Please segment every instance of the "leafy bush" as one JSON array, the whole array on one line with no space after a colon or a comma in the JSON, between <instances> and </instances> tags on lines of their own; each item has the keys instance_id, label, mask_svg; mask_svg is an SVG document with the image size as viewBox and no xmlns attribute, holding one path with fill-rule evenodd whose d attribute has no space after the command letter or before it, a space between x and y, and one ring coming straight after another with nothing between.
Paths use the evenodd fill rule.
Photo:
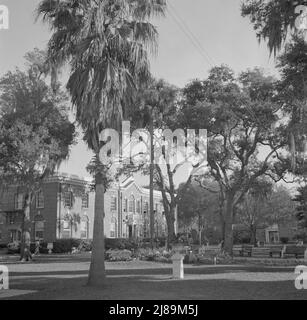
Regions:
<instances>
[{"instance_id":1,"label":"leafy bush","mask_svg":"<svg viewBox=\"0 0 307 320\"><path fill-rule=\"evenodd\" d=\"M280 240L282 244L287 244L289 242L289 238L287 237L281 237Z\"/></svg>"},{"instance_id":2,"label":"leafy bush","mask_svg":"<svg viewBox=\"0 0 307 320\"><path fill-rule=\"evenodd\" d=\"M305 233L300 233L302 234L297 234L294 238L294 240L303 241L305 243L307 243L307 234Z\"/></svg>"},{"instance_id":3,"label":"leafy bush","mask_svg":"<svg viewBox=\"0 0 307 320\"><path fill-rule=\"evenodd\" d=\"M184 257L183 263L186 264L194 264L198 262L199 260L197 256L195 254L191 253L190 254L186 254Z\"/></svg>"},{"instance_id":4,"label":"leafy bush","mask_svg":"<svg viewBox=\"0 0 307 320\"><path fill-rule=\"evenodd\" d=\"M138 243L137 241L132 239L116 238L106 238L105 241L105 249L108 250L112 249L113 250L135 250L137 247L138 249Z\"/></svg>"},{"instance_id":5,"label":"leafy bush","mask_svg":"<svg viewBox=\"0 0 307 320\"><path fill-rule=\"evenodd\" d=\"M245 230L234 230L234 236L233 234L234 244L249 244L250 242L251 241L249 232Z\"/></svg>"},{"instance_id":6,"label":"leafy bush","mask_svg":"<svg viewBox=\"0 0 307 320\"><path fill-rule=\"evenodd\" d=\"M8 250L8 254L19 254L20 252L20 243L19 241L15 241L10 243L7 245Z\"/></svg>"},{"instance_id":7,"label":"leafy bush","mask_svg":"<svg viewBox=\"0 0 307 320\"><path fill-rule=\"evenodd\" d=\"M152 250L151 248L139 248L135 253L135 257L141 260L146 261L151 261L167 263L172 263L171 258L173 254L173 252L160 249L156 249Z\"/></svg>"},{"instance_id":8,"label":"leafy bush","mask_svg":"<svg viewBox=\"0 0 307 320\"><path fill-rule=\"evenodd\" d=\"M228 265L226 264L231 264L233 263L233 259L231 256L224 252L220 252L215 256L216 258L216 263L219 264ZM198 262L201 264L210 265L214 264L214 257L202 256L197 257L199 258Z\"/></svg>"},{"instance_id":9,"label":"leafy bush","mask_svg":"<svg viewBox=\"0 0 307 320\"><path fill-rule=\"evenodd\" d=\"M88 252L92 251L92 240L82 240L80 244L79 248L81 251Z\"/></svg>"},{"instance_id":10,"label":"leafy bush","mask_svg":"<svg viewBox=\"0 0 307 320\"><path fill-rule=\"evenodd\" d=\"M125 250L110 250L106 251L105 258L106 260L111 262L120 261L131 261L132 259L132 252L124 249Z\"/></svg>"},{"instance_id":11,"label":"leafy bush","mask_svg":"<svg viewBox=\"0 0 307 320\"><path fill-rule=\"evenodd\" d=\"M73 248L78 248L82 240L78 239L59 239L53 242L53 248L52 252L57 254L66 253L71 253Z\"/></svg>"}]
</instances>

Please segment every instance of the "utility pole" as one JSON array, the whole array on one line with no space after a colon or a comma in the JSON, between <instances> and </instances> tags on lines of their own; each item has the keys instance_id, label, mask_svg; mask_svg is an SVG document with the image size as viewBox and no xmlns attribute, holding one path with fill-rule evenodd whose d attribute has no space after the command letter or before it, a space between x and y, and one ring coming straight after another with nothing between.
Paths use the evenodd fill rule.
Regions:
<instances>
[{"instance_id":1,"label":"utility pole","mask_svg":"<svg viewBox=\"0 0 307 320\"><path fill-rule=\"evenodd\" d=\"M154 202L153 192L154 168L154 138L153 111L153 107L151 107L150 124L150 230L151 246L153 249L154 243L154 205L153 200Z\"/></svg>"}]
</instances>

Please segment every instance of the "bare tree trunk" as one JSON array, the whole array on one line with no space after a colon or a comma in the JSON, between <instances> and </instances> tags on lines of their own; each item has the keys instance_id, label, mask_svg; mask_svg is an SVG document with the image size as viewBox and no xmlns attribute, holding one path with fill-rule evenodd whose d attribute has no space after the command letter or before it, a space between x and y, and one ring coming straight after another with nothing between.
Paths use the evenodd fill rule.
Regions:
<instances>
[{"instance_id":1,"label":"bare tree trunk","mask_svg":"<svg viewBox=\"0 0 307 320\"><path fill-rule=\"evenodd\" d=\"M224 212L225 206L224 201L225 203L224 197L221 191L220 195L219 212L220 221L221 225L222 242L223 248L225 244L225 223Z\"/></svg>"},{"instance_id":2,"label":"bare tree trunk","mask_svg":"<svg viewBox=\"0 0 307 320\"><path fill-rule=\"evenodd\" d=\"M224 239L224 248L227 253L231 255L232 254L233 242L233 228L232 230L233 222L233 212L234 198L232 194L228 194L227 196L226 194L225 209L225 220Z\"/></svg>"},{"instance_id":3,"label":"bare tree trunk","mask_svg":"<svg viewBox=\"0 0 307 320\"><path fill-rule=\"evenodd\" d=\"M255 246L257 241L256 236L256 227L253 225L251 225L250 230L250 234L251 238L250 239L250 243Z\"/></svg>"},{"instance_id":4,"label":"bare tree trunk","mask_svg":"<svg viewBox=\"0 0 307 320\"><path fill-rule=\"evenodd\" d=\"M168 249L172 246L171 245L175 238L175 229L174 225L175 221L175 208L171 207L169 211L169 212L166 213L167 229L168 229L167 236L167 247Z\"/></svg>"},{"instance_id":5,"label":"bare tree trunk","mask_svg":"<svg viewBox=\"0 0 307 320\"><path fill-rule=\"evenodd\" d=\"M198 216L198 221L199 237L199 246L203 245L202 244L202 226L201 215L199 211Z\"/></svg>"},{"instance_id":6,"label":"bare tree trunk","mask_svg":"<svg viewBox=\"0 0 307 320\"><path fill-rule=\"evenodd\" d=\"M24 261L29 259L31 256L30 250L31 238L31 224L30 213L31 197L31 193L27 192L25 195L24 201L23 212L23 218L21 230L21 237L20 256L20 260Z\"/></svg>"},{"instance_id":7,"label":"bare tree trunk","mask_svg":"<svg viewBox=\"0 0 307 320\"><path fill-rule=\"evenodd\" d=\"M104 227L104 198L105 188L103 183L102 174L98 173L95 178L96 182L95 191L96 191L95 198L94 228L93 237L93 243L90 267L88 281L88 286L104 286L106 283L105 264L105 260Z\"/></svg>"}]
</instances>

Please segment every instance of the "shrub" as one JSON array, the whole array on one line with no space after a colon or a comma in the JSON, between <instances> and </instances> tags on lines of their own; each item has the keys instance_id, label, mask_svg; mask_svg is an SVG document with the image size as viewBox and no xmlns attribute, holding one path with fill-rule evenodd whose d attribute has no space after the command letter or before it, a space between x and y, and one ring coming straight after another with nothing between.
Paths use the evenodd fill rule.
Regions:
<instances>
[{"instance_id":1,"label":"shrub","mask_svg":"<svg viewBox=\"0 0 307 320\"><path fill-rule=\"evenodd\" d=\"M10 243L7 245L8 250L8 254L19 254L20 252L20 243L19 241L15 241Z\"/></svg>"},{"instance_id":2,"label":"shrub","mask_svg":"<svg viewBox=\"0 0 307 320\"><path fill-rule=\"evenodd\" d=\"M80 250L86 252L92 251L92 240L82 240L79 247Z\"/></svg>"},{"instance_id":3,"label":"shrub","mask_svg":"<svg viewBox=\"0 0 307 320\"><path fill-rule=\"evenodd\" d=\"M138 248L138 242L132 239L114 238L106 238L105 241L105 249L108 250L112 249L113 250L134 250Z\"/></svg>"},{"instance_id":4,"label":"shrub","mask_svg":"<svg viewBox=\"0 0 307 320\"><path fill-rule=\"evenodd\" d=\"M297 234L294 238L294 240L303 241L305 244L307 241L307 234L305 233L300 233L302 234Z\"/></svg>"},{"instance_id":5,"label":"shrub","mask_svg":"<svg viewBox=\"0 0 307 320\"><path fill-rule=\"evenodd\" d=\"M281 237L280 240L282 244L287 244L289 242L289 238L287 237Z\"/></svg>"},{"instance_id":6,"label":"shrub","mask_svg":"<svg viewBox=\"0 0 307 320\"><path fill-rule=\"evenodd\" d=\"M190 254L186 254L184 257L183 263L186 264L194 264L198 262L199 260L197 256L192 253L188 253Z\"/></svg>"},{"instance_id":7,"label":"shrub","mask_svg":"<svg viewBox=\"0 0 307 320\"><path fill-rule=\"evenodd\" d=\"M245 230L234 230L234 236L233 234L234 244L249 244L250 242L251 241L249 232Z\"/></svg>"},{"instance_id":8,"label":"shrub","mask_svg":"<svg viewBox=\"0 0 307 320\"><path fill-rule=\"evenodd\" d=\"M132 259L132 252L128 250L110 250L106 251L105 259L108 261L114 262L117 261L131 261Z\"/></svg>"},{"instance_id":9,"label":"shrub","mask_svg":"<svg viewBox=\"0 0 307 320\"><path fill-rule=\"evenodd\" d=\"M141 260L146 261L152 261L166 263L170 263L172 262L171 258L173 254L173 252L160 249L156 249L152 250L151 248L139 248L135 253L135 257Z\"/></svg>"},{"instance_id":10,"label":"shrub","mask_svg":"<svg viewBox=\"0 0 307 320\"><path fill-rule=\"evenodd\" d=\"M53 248L52 252L55 253L59 254L64 253L71 253L73 248L73 247L78 248L82 240L78 239L59 239L53 242Z\"/></svg>"}]
</instances>

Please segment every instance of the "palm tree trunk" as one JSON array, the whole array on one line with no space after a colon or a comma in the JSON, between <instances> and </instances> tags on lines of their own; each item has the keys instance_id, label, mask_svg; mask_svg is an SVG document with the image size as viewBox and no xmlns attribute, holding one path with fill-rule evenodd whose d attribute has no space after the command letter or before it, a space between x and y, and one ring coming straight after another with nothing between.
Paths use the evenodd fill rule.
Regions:
<instances>
[{"instance_id":1,"label":"palm tree trunk","mask_svg":"<svg viewBox=\"0 0 307 320\"><path fill-rule=\"evenodd\" d=\"M90 267L88 281L88 286L103 286L106 284L105 265L105 261L104 228L104 198L105 188L103 183L102 174L98 173L95 178L96 182L95 191L96 191L95 198L94 228L93 237L93 243Z\"/></svg>"}]
</instances>

